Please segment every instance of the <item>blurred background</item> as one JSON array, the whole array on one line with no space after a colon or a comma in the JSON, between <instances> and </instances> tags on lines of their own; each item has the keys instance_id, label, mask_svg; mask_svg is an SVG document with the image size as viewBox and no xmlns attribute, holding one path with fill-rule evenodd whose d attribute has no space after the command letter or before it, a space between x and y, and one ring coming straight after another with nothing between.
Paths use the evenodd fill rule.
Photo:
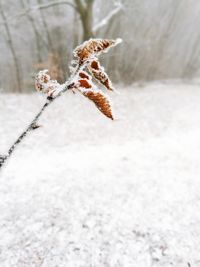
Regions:
<instances>
[{"instance_id":1,"label":"blurred background","mask_svg":"<svg viewBox=\"0 0 200 267\"><path fill-rule=\"evenodd\" d=\"M86 98L80 94L74 94L69 90L54 102L50 108L45 111L39 121L41 127L26 137L16 150L0 174L0 267L187 267L200 267L200 261L200 178L200 166L199 162L200 148L200 82L198 78L200 73L200 1L193 0L6 0L0 0L0 156L5 155L10 147L45 103L47 97L34 91L34 76L40 69L49 69L51 76L62 83L68 78L73 48L91 37L108 38L123 38L123 43L111 49L99 59L119 93L107 92L113 103L114 122L108 119Z\"/></svg>"},{"instance_id":2,"label":"blurred background","mask_svg":"<svg viewBox=\"0 0 200 267\"><path fill-rule=\"evenodd\" d=\"M138 81L177 79L192 79L199 76L200 60L200 49L199 45L200 33L199 22L200 2L193 0L153 0L149 1L143 0L67 0L0 0L0 87L3 92L27 92L33 90L33 78L36 72L40 69L48 68L52 76L62 82L69 76L68 66L72 58L72 50L83 41L92 37L111 38L121 37L124 41L123 45L115 49L104 58L104 65L115 83L120 82L128 84Z\"/></svg>"}]
</instances>

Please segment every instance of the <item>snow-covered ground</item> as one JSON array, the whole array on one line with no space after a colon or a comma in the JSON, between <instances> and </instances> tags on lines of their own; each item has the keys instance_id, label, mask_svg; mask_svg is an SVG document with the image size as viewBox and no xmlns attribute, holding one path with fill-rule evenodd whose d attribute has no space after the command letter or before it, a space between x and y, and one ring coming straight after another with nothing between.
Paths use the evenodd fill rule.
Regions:
<instances>
[{"instance_id":1,"label":"snow-covered ground","mask_svg":"<svg viewBox=\"0 0 200 267\"><path fill-rule=\"evenodd\" d=\"M0 175L0 267L7 267L158 267L200 267L200 89L198 85L182 84L154 84L142 87L131 86L125 89L121 85L120 93L112 96L117 120L113 122L102 115L86 98L68 92L50 107L40 121L43 126L30 135L14 154ZM39 109L44 101L44 97L36 94L28 95L1 94L0 99L0 153L3 154Z\"/></svg>"}]
</instances>

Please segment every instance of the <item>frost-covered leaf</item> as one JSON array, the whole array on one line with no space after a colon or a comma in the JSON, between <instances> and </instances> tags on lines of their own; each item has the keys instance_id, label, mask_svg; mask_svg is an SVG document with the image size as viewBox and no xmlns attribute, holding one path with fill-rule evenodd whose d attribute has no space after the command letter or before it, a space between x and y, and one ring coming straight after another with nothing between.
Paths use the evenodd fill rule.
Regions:
<instances>
[{"instance_id":1,"label":"frost-covered leaf","mask_svg":"<svg viewBox=\"0 0 200 267\"><path fill-rule=\"evenodd\" d=\"M55 80L51 80L49 73L48 75L48 70L42 70L36 75L35 82L35 86L36 90L46 94L51 97L55 97L57 93L61 90L61 85Z\"/></svg>"},{"instance_id":2,"label":"frost-covered leaf","mask_svg":"<svg viewBox=\"0 0 200 267\"><path fill-rule=\"evenodd\" d=\"M89 75L87 80L87 78L85 78L79 79L78 82L75 86L76 89L80 92L86 97L93 102L96 106L104 115L113 120L113 115L111 103L109 97L100 90L95 87L95 86L89 78ZM81 73L81 76L85 75L85 73Z\"/></svg>"},{"instance_id":3,"label":"frost-covered leaf","mask_svg":"<svg viewBox=\"0 0 200 267\"><path fill-rule=\"evenodd\" d=\"M111 40L113 39L91 39L86 41L75 49L73 53L75 58L71 63L70 69L71 75L68 81L63 84L59 84L56 80L51 80L47 70L40 71L36 77L35 84L36 89L44 93L53 98L57 97L61 92L71 89L73 93L76 90L80 91L83 95L93 102L100 111L106 116L111 119L113 119L112 107L108 96L99 89L97 89L92 79L94 78L103 85L109 90L114 91L113 86L111 81L104 69L100 64L97 58L97 56L104 52L106 52L112 47L116 45L121 42L121 39Z\"/></svg>"},{"instance_id":4,"label":"frost-covered leaf","mask_svg":"<svg viewBox=\"0 0 200 267\"><path fill-rule=\"evenodd\" d=\"M87 41L86 41L75 49L73 53L75 58L77 58L79 63L79 65L97 55L98 55L103 52L107 52L109 49L110 48L116 45L121 42L121 39L111 40L113 39L91 39Z\"/></svg>"},{"instance_id":5,"label":"frost-covered leaf","mask_svg":"<svg viewBox=\"0 0 200 267\"><path fill-rule=\"evenodd\" d=\"M84 71L80 71L79 73L79 77L85 79L91 80L91 76L86 72Z\"/></svg>"},{"instance_id":6,"label":"frost-covered leaf","mask_svg":"<svg viewBox=\"0 0 200 267\"><path fill-rule=\"evenodd\" d=\"M91 89L85 90L79 89L85 97L86 97L91 100L102 113L109 118L113 120L114 120L111 104L109 99L102 91L98 90L95 91Z\"/></svg>"},{"instance_id":7,"label":"frost-covered leaf","mask_svg":"<svg viewBox=\"0 0 200 267\"><path fill-rule=\"evenodd\" d=\"M95 59L88 65L88 69L95 78L95 79L105 86L107 89L113 91L114 89L112 83L104 69L100 64L98 60L99 59Z\"/></svg>"}]
</instances>

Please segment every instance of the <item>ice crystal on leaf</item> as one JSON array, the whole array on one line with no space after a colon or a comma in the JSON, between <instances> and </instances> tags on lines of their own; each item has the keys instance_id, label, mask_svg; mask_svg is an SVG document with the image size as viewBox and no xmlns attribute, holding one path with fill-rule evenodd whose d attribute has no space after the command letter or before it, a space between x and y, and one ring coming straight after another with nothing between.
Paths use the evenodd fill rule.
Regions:
<instances>
[{"instance_id":1,"label":"ice crystal on leaf","mask_svg":"<svg viewBox=\"0 0 200 267\"><path fill-rule=\"evenodd\" d=\"M93 102L98 109L106 116L111 119L113 119L113 115L111 103L109 97L104 93L94 84L93 79L100 85L101 84L111 91L115 90L109 77L100 63L97 57L102 53L107 52L111 47L115 46L121 42L121 39L112 40L108 39L90 39L79 46L75 48L73 54L75 59L71 63L70 69L71 75L70 79L65 84L61 85L56 81L52 80L48 74L47 70L40 71L36 77L35 85L37 90L47 94L49 97L56 98L63 90L70 89L74 91L79 91L82 95L86 97Z\"/></svg>"}]
</instances>

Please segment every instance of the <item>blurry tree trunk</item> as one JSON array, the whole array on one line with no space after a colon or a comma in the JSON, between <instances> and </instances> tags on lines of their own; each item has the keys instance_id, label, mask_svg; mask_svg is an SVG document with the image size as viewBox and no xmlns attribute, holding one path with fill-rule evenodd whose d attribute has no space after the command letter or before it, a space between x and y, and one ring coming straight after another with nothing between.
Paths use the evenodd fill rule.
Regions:
<instances>
[{"instance_id":1,"label":"blurry tree trunk","mask_svg":"<svg viewBox=\"0 0 200 267\"><path fill-rule=\"evenodd\" d=\"M94 37L93 29L93 8L94 0L85 0L85 2L84 2L81 0L74 0L76 5L77 10L80 15L80 18L83 30L83 38L82 36L83 41L87 40L90 38Z\"/></svg>"},{"instance_id":2,"label":"blurry tree trunk","mask_svg":"<svg viewBox=\"0 0 200 267\"><path fill-rule=\"evenodd\" d=\"M50 34L47 22L46 21L44 14L42 9L40 9L40 13L43 26L47 37L48 45L48 49L52 51L53 49L53 45ZM42 0L37 0L38 4L40 5L42 4Z\"/></svg>"},{"instance_id":3,"label":"blurry tree trunk","mask_svg":"<svg viewBox=\"0 0 200 267\"><path fill-rule=\"evenodd\" d=\"M74 0L75 5L70 2L66 1L54 1L50 3L46 4L42 4L42 0L37 0L37 1L39 5L35 8L40 10L43 23L44 27L47 31L49 43L51 42L49 33L46 21L44 15L43 15L41 10L44 9L52 7L58 7L56 6L63 5L68 5L72 7L80 16L80 20L82 25L83 34L82 39L84 41L89 39L95 37L95 32L106 25L109 25L111 21L112 23L114 18L122 8L121 2L120 1L113 10L109 13L107 17L102 20L97 27L94 27L93 22L93 8L95 0ZM32 11L30 9L28 12ZM53 9L56 10L55 8Z\"/></svg>"},{"instance_id":4,"label":"blurry tree trunk","mask_svg":"<svg viewBox=\"0 0 200 267\"><path fill-rule=\"evenodd\" d=\"M28 11L26 14L29 21L32 27L35 37L36 42L36 46L37 52L36 51L37 57L37 61L41 62L42 60L41 51L40 53L41 49L40 40L40 35L35 24L35 22L33 18ZM21 0L22 7L25 9L26 9L26 3L25 5L24 0ZM30 1L28 0L26 0L27 4L30 5Z\"/></svg>"},{"instance_id":5,"label":"blurry tree trunk","mask_svg":"<svg viewBox=\"0 0 200 267\"><path fill-rule=\"evenodd\" d=\"M90 39L88 38L93 38L97 33L98 35L99 30L107 25L107 29L113 23L115 18L116 18L118 13L122 10L122 5L120 1L117 5L116 3L114 8L108 13L108 15L99 22L98 25L93 26L93 8L95 0L84 0L86 1L80 0L74 0L76 7L77 12L79 13L83 31L83 41Z\"/></svg>"},{"instance_id":6,"label":"blurry tree trunk","mask_svg":"<svg viewBox=\"0 0 200 267\"><path fill-rule=\"evenodd\" d=\"M149 66L146 70L145 78L145 79L149 80L153 79L157 79L156 75L157 75L162 78L162 67L163 61L162 61L164 54L165 56L165 51L169 41L169 39L173 30L176 26L177 18L177 16L181 3L182 5L181 1L176 1L178 2L173 2L171 3L172 7L170 10L171 12L168 14L166 15L169 17L169 21L170 22L166 23L166 27L162 33L160 33L159 47L156 50L155 57L154 55L153 62L157 62L153 66L149 68ZM143 69L144 73L145 73L145 72Z\"/></svg>"},{"instance_id":7,"label":"blurry tree trunk","mask_svg":"<svg viewBox=\"0 0 200 267\"><path fill-rule=\"evenodd\" d=\"M78 24L78 15L76 11L74 11L73 14L73 47L74 49L77 45L78 47L79 39Z\"/></svg>"},{"instance_id":8,"label":"blurry tree trunk","mask_svg":"<svg viewBox=\"0 0 200 267\"><path fill-rule=\"evenodd\" d=\"M20 71L20 66L15 50L13 42L11 33L7 19L3 9L2 3L0 1L0 13L2 17L5 30L7 37L6 41L7 41L8 46L10 49L13 59L16 73L17 89L16 91L20 92L22 91L22 87Z\"/></svg>"}]
</instances>

